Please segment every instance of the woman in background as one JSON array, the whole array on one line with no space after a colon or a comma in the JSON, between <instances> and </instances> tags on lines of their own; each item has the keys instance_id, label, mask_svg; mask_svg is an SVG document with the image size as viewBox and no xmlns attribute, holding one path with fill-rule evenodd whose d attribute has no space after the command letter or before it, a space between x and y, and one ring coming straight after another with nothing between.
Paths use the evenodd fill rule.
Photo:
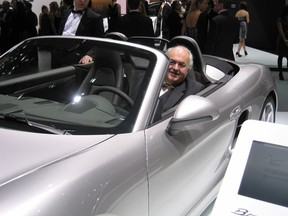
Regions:
<instances>
[{"instance_id":1,"label":"woman in background","mask_svg":"<svg viewBox=\"0 0 288 216\"><path fill-rule=\"evenodd\" d=\"M242 56L240 53L240 52L243 47L244 53L245 55L249 55L248 54L246 50L246 46L245 41L247 37L247 25L250 21L249 13L247 10L247 6L246 2L241 2L240 4L240 8L235 15L240 23L239 36L239 41L238 48L236 54L237 57L241 57Z\"/></svg>"},{"instance_id":2,"label":"woman in background","mask_svg":"<svg viewBox=\"0 0 288 216\"><path fill-rule=\"evenodd\" d=\"M60 9L58 2L54 1L52 1L49 5L50 9L49 14L49 18L51 23L52 33L53 35L57 35L58 33L60 22L61 22Z\"/></svg>"},{"instance_id":3,"label":"woman in background","mask_svg":"<svg viewBox=\"0 0 288 216\"><path fill-rule=\"evenodd\" d=\"M182 32L182 35L186 35L196 40L201 51L203 52L204 46L206 42L208 29L208 19L207 12L208 4L208 0L193 0L195 1L191 1L191 3L189 11L186 17L183 22L181 34Z\"/></svg>"},{"instance_id":4,"label":"woman in background","mask_svg":"<svg viewBox=\"0 0 288 216\"><path fill-rule=\"evenodd\" d=\"M39 16L39 28L38 33L40 36L45 35L52 35L52 29L50 20L49 15L49 8L45 5L44 4L41 8L41 12Z\"/></svg>"}]
</instances>

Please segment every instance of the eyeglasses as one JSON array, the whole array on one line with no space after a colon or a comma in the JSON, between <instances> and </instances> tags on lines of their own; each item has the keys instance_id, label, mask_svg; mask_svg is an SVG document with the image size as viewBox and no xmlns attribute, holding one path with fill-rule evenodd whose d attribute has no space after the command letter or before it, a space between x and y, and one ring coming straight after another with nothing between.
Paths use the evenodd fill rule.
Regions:
<instances>
[{"instance_id":1,"label":"eyeglasses","mask_svg":"<svg viewBox=\"0 0 288 216\"><path fill-rule=\"evenodd\" d=\"M174 60L170 60L170 66L174 66L173 67L177 64L178 64L179 68L185 68L187 66L185 62L178 62Z\"/></svg>"}]
</instances>

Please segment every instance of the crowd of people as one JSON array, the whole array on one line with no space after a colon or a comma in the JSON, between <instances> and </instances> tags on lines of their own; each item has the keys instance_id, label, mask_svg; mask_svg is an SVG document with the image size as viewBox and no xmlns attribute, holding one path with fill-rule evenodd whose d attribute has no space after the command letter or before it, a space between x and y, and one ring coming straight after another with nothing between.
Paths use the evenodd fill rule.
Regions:
<instances>
[{"instance_id":1,"label":"crowd of people","mask_svg":"<svg viewBox=\"0 0 288 216\"><path fill-rule=\"evenodd\" d=\"M117 5L116 0L112 0L112 2L109 6L109 14L112 14L112 8L114 8L114 15L108 16L109 24L109 30L118 31L126 35L128 38L134 36L145 36L152 37L160 35L163 39L171 40L174 36L185 35L194 38L197 42L201 51L204 53L234 60L233 45L237 40L238 34L240 27L240 23L236 17L232 16L229 10L230 8L230 0L190 0L187 2L183 2L183 0L162 0L157 14L158 26L156 33L152 31L153 26L151 20L147 19L147 14L142 12L146 10L141 10L141 3L143 0L127 0L128 13L122 17L119 14L119 9Z\"/></svg>"},{"instance_id":2,"label":"crowd of people","mask_svg":"<svg viewBox=\"0 0 288 216\"><path fill-rule=\"evenodd\" d=\"M245 55L248 55L246 48L245 40L247 36L248 25L250 19L246 1L239 4L240 8L234 16L230 12L230 0L189 0L185 3L181 0L159 0L161 1L157 17L159 25L158 33L165 39L170 40L176 36L181 35L185 35L192 38L197 42L202 53L234 60L233 46L238 38L239 42L236 56L241 57L240 51L243 49ZM0 13L1 29L0 45L2 53L25 38L41 35L85 36L98 37L105 37L103 20L103 16L93 10L91 0L62 0L60 6L56 1L52 1L49 6L43 5L42 10L38 17L32 10L32 4L28 2L23 2L16 0L12 0L11 3L5 0L2 5L2 9ZM166 54L170 58L170 62L160 95L159 112L161 113L170 108L167 104L173 106L179 103L185 96L196 93L205 87L199 82L189 80L188 71L192 69L193 59L192 53L186 47L178 45L167 50ZM108 32L119 32L124 34L128 38L135 36L139 36L154 37L159 35L155 32L151 18L148 17L148 8L146 0L127 0L127 12L123 17L121 13L121 5L117 3L117 0L112 0L107 6ZM280 70L280 79L283 79L282 70L282 59L287 56L288 36L287 38L288 27L287 14L288 9L286 9L278 20L279 37L278 42L277 51L279 55L278 62ZM93 47L81 59L79 63L87 63L92 61L95 51Z\"/></svg>"},{"instance_id":3,"label":"crowd of people","mask_svg":"<svg viewBox=\"0 0 288 216\"><path fill-rule=\"evenodd\" d=\"M35 36L37 35L37 30L36 28L38 24L38 20L36 14L32 10L32 4L28 1L25 5L21 2L16 0L12 0L11 2L3 1L2 5L2 9L0 13L1 34L0 37L0 48L2 53L23 40L28 37Z\"/></svg>"},{"instance_id":4,"label":"crowd of people","mask_svg":"<svg viewBox=\"0 0 288 216\"><path fill-rule=\"evenodd\" d=\"M103 21L103 16L90 9L92 0L62 0L59 6L58 1L52 1L48 6L43 4L39 17L34 13L30 2L23 0L12 0L11 2L4 0L0 14L1 24L1 34L0 38L1 54L24 39L38 35L79 35L100 37L104 36ZM186 35L195 39L203 53L234 59L233 55L223 55L226 51L221 51L224 47L231 48L231 44L228 45L227 41L234 42L235 29L232 17L228 17L225 25L230 22L231 28L221 28L223 32L219 32L219 28L224 19L219 19L220 23L212 21L216 15L228 10L227 5L228 0L190 0L184 3L183 0L161 0L160 7L158 13L158 18L161 22L160 31L163 38L169 40L178 35ZM108 32L118 31L126 35L128 38L134 36L145 36L152 37L156 36L151 19L147 17L148 9L148 2L145 0L127 0L127 15L121 16L121 5L117 3L117 0L112 0L107 7L108 28ZM83 14L78 13L77 16L73 12L80 3L84 5ZM87 15L93 17L94 23L88 22ZM217 9L217 5L221 5L221 7Z\"/></svg>"},{"instance_id":5,"label":"crowd of people","mask_svg":"<svg viewBox=\"0 0 288 216\"><path fill-rule=\"evenodd\" d=\"M36 36L41 35L57 35L63 11L73 4L73 0L62 0L60 6L57 1L52 1L49 6L43 5L41 9L41 12L38 17L33 10L31 2L23 0L13 0L9 1L5 0L2 3L2 7L0 13L0 25L1 29L0 40L0 49L1 53L3 53L18 43L22 41L27 38Z\"/></svg>"},{"instance_id":6,"label":"crowd of people","mask_svg":"<svg viewBox=\"0 0 288 216\"><path fill-rule=\"evenodd\" d=\"M174 37L180 35L185 35L194 38L197 42L202 53L221 57L233 60L237 57L242 57L241 50L244 49L244 55L248 55L245 41L247 37L248 27L250 19L246 0L240 1L237 13L233 16L230 10L230 0L160 0L160 6L157 15L159 23L160 23L155 33L151 19L148 16L148 4L147 0L127 0L127 11L126 15L122 16L121 11L121 6L116 0L112 0L107 6L108 32L118 31L129 37L136 36L143 36L154 37L160 35L165 39L170 40ZM42 5L41 12L38 17L33 11L32 5L29 1L23 0L11 0L11 2L4 0L0 12L0 24L1 28L0 41L0 52L3 53L13 46L26 38L41 35L78 35L100 37L105 35L103 23L103 16L97 13L91 8L92 0L61 0L60 6L57 1L53 1L48 5ZM286 29L287 24L285 10L283 11L277 22L279 33L276 52L279 56L278 61L278 66L280 70L279 78L283 80L282 69L282 59L288 56ZM233 44L238 42L238 46L237 53L233 54ZM83 62L91 61L90 57Z\"/></svg>"}]
</instances>

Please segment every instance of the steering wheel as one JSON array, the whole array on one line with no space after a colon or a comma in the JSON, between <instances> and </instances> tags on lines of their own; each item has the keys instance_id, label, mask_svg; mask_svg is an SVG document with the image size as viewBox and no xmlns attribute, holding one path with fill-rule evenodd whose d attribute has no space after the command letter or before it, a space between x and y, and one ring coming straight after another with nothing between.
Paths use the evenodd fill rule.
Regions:
<instances>
[{"instance_id":1,"label":"steering wheel","mask_svg":"<svg viewBox=\"0 0 288 216\"><path fill-rule=\"evenodd\" d=\"M110 92L114 93L119 96L128 104L129 108L132 108L133 104L134 104L132 99L125 93L117 88L110 86L100 86L99 88L95 90L92 94L97 94L97 95L102 92Z\"/></svg>"}]
</instances>

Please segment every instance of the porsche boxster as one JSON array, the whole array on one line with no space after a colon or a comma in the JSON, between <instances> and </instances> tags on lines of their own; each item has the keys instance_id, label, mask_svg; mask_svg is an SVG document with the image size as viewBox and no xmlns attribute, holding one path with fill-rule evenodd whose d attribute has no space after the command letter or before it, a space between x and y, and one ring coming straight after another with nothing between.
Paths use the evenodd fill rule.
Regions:
<instances>
[{"instance_id":1,"label":"porsche boxster","mask_svg":"<svg viewBox=\"0 0 288 216\"><path fill-rule=\"evenodd\" d=\"M228 164L242 124L249 119L274 122L278 103L276 88L270 71L266 66L253 63L241 64L212 56L202 55L195 41L184 36L173 38L169 43L169 47L180 44L189 48L193 55L193 70L189 71L189 76L203 84L205 88L196 94L186 97L178 104L161 115L161 119L155 119L161 87L170 61L164 50L123 40L111 38L68 37L60 36L46 36L27 39L11 49L0 57L0 171L0 216L7 216L113 216L167 216L200 215L215 198ZM80 64L79 59L88 54L93 57L93 61L86 64ZM145 76L140 84L138 77Z\"/></svg>"}]
</instances>

